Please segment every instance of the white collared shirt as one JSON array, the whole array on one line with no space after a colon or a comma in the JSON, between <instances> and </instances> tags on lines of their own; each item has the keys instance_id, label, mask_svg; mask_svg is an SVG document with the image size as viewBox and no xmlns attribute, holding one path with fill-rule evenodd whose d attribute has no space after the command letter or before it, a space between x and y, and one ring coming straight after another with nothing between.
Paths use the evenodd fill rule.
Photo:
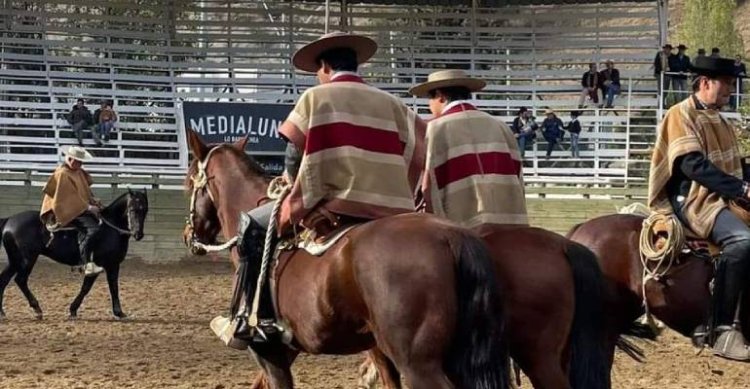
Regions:
<instances>
[{"instance_id":1,"label":"white collared shirt","mask_svg":"<svg viewBox=\"0 0 750 389\"><path fill-rule=\"evenodd\" d=\"M331 80L333 80L340 77L347 76L353 76L360 77L360 76L357 72L347 71L335 71L331 77Z\"/></svg>"},{"instance_id":2,"label":"white collared shirt","mask_svg":"<svg viewBox=\"0 0 750 389\"><path fill-rule=\"evenodd\" d=\"M471 104L469 100L457 100L451 102L444 106L444 107L441 112L441 114L443 114L452 108L458 105L463 104Z\"/></svg>"}]
</instances>

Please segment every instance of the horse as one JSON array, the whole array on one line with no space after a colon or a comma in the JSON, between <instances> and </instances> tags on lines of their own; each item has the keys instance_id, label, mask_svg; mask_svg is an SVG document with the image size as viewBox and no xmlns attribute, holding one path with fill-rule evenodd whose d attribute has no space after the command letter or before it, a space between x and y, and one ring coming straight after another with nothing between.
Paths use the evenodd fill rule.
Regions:
<instances>
[{"instance_id":1,"label":"horse","mask_svg":"<svg viewBox=\"0 0 750 389\"><path fill-rule=\"evenodd\" d=\"M514 357L538 388L609 388L609 371L604 360L601 320L600 277L596 260L589 250L556 234L537 228L499 227L489 231L478 231L491 251L494 271L507 317L499 317L506 322L509 345ZM188 178L186 185L191 194L191 214L183 236L187 244L197 238L204 242L215 242L219 230L227 240L236 235L236 214L254 208L265 197L268 180L261 168L242 152L244 144L208 146L188 134L196 160L191 166L189 177L208 177L202 180ZM375 348L370 354L379 366L388 387L400 387L399 375L402 370L397 360L391 360L392 352ZM296 265L300 280L307 278L304 272L310 272L308 261L320 265L334 258L313 259L302 255ZM297 282L295 289L279 292L278 300L291 299L291 295L300 295L300 290L313 291L317 288L312 282ZM381 240L370 234L373 249L386 258L385 250L399 240ZM423 250L411 236L399 233L410 238L399 251ZM385 219L368 224L383 230ZM262 378L257 378L255 387L266 386ZM310 328L303 328L306 336L315 337ZM194 181L207 182L203 187L193 186ZM308 312L307 320L316 316L316 312ZM199 175L199 165L204 166L205 172ZM409 286L414 289L421 287L415 283ZM282 274L280 289L285 286ZM289 302L279 301L281 308ZM356 262L367 260L357 256ZM206 201L210 197L217 201Z\"/></svg>"},{"instance_id":2,"label":"horse","mask_svg":"<svg viewBox=\"0 0 750 389\"><path fill-rule=\"evenodd\" d=\"M2 303L5 289L13 278L39 320L43 319L43 313L38 301L29 288L27 281L39 256L43 255L59 263L75 267L81 262L78 245L78 232L74 230L64 230L50 233L40 218L39 212L29 210L0 220L0 238L8 257L8 263L0 274L0 320L6 317ZM102 224L93 244L93 261L105 269L112 303L112 311L115 319L123 319L128 316L122 310L119 295L119 267L127 254L130 235L137 241L143 238L143 228L148 208L148 200L146 191L128 191L113 201L101 211ZM94 275L83 278L81 289L69 308L70 318L75 320L80 306L98 277Z\"/></svg>"},{"instance_id":3,"label":"horse","mask_svg":"<svg viewBox=\"0 0 750 389\"><path fill-rule=\"evenodd\" d=\"M631 214L613 214L595 218L573 227L568 234L569 238L590 248L598 256L603 273L613 281L616 287L617 310L613 310L612 315L618 315L620 321L633 321L645 313L644 305L643 265L641 260L639 239L645 217ZM682 256L665 275L656 280L646 281L645 290L649 313L683 336L691 337L696 328L707 322L711 300L710 285L714 272L713 262L705 256L699 256L691 252ZM741 309L742 314L743 334L750 337L750 307L746 298ZM658 331L652 326L641 326L642 336L654 339ZM750 290L746 290L746 296Z\"/></svg>"}]
</instances>

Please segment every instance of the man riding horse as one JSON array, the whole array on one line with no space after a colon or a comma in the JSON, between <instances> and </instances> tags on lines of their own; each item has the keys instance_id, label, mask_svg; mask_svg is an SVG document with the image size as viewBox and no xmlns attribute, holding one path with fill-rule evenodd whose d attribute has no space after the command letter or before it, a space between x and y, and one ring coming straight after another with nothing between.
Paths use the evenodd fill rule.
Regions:
<instances>
[{"instance_id":1,"label":"man riding horse","mask_svg":"<svg viewBox=\"0 0 750 389\"><path fill-rule=\"evenodd\" d=\"M366 83L357 73L358 66L372 57L378 46L369 37L339 32L327 34L297 51L292 60L295 67L303 71L316 73L320 85L309 89L303 94L279 131L288 140L285 177L292 186L291 191L282 204L277 226L278 235L285 234L298 225L314 229L323 224L330 228L349 221L365 221L414 211L414 193L418 183L423 161L422 142L425 126L418 116L397 98ZM244 349L250 341L265 341L266 334L278 332L269 288L265 287L262 293L256 329L220 316L215 318L210 327L228 346ZM268 203L249 212L249 225L240 230L244 246L258 248L242 254L246 256L262 256L266 231L270 222L273 204ZM260 258L241 258L246 262ZM236 294L243 285L235 285ZM245 309L250 302L244 297Z\"/></svg>"},{"instance_id":2,"label":"man riding horse","mask_svg":"<svg viewBox=\"0 0 750 389\"><path fill-rule=\"evenodd\" d=\"M93 159L92 155L82 147L76 146L70 146L64 154L65 162L55 170L43 189L44 196L40 214L42 221L47 225L67 226L71 225L78 230L78 238L80 257L80 264L86 276L91 276L101 273L104 269L96 265L92 260L92 251L93 239L99 230L99 221L98 216L101 210L101 203L93 196L90 187L93 182L91 177L82 167L82 163Z\"/></svg>"},{"instance_id":3,"label":"man riding horse","mask_svg":"<svg viewBox=\"0 0 750 389\"><path fill-rule=\"evenodd\" d=\"M720 108L728 103L735 81L733 61L729 59L703 57L696 60L693 66L694 78L692 95L669 110L662 121L652 158L649 182L649 207L655 212L675 215L687 229L699 238L710 240L722 248L718 262L713 293L712 314L713 332L709 334L715 355L735 360L750 360L750 352L736 319L743 285L747 282L750 263L750 228L728 207L731 201L744 200L750 197L748 183L743 181L739 151L733 128L720 114Z\"/></svg>"},{"instance_id":4,"label":"man riding horse","mask_svg":"<svg viewBox=\"0 0 750 389\"><path fill-rule=\"evenodd\" d=\"M443 70L430 74L427 81L411 88L409 92L418 97L428 97L430 109L435 118L428 123L426 134L426 160L421 189L426 211L448 219L468 228L476 228L494 224L529 225L525 202L520 155L515 137L508 127L488 114L478 110L469 102L472 93L484 89L485 81L470 77L463 70Z\"/></svg>"}]
</instances>

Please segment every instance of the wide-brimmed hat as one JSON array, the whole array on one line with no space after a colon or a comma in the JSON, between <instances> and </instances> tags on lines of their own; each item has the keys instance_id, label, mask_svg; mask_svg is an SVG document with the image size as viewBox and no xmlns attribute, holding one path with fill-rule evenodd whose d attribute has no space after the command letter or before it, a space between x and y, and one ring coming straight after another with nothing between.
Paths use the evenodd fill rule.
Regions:
<instances>
[{"instance_id":1,"label":"wide-brimmed hat","mask_svg":"<svg viewBox=\"0 0 750 389\"><path fill-rule=\"evenodd\" d=\"M295 52L292 58L293 65L298 69L309 72L317 72L319 68L318 59L322 53L332 49L343 48L348 48L354 50L356 54L358 64L362 64L371 58L377 50L377 43L372 39L366 36L353 34L342 32L333 32L324 35L318 39L312 42L307 44Z\"/></svg>"},{"instance_id":2,"label":"wide-brimmed hat","mask_svg":"<svg viewBox=\"0 0 750 389\"><path fill-rule=\"evenodd\" d=\"M717 57L706 57L703 56L695 58L689 69L695 74L710 77L714 77L727 76L736 77L734 61L733 59Z\"/></svg>"},{"instance_id":3,"label":"wide-brimmed hat","mask_svg":"<svg viewBox=\"0 0 750 389\"><path fill-rule=\"evenodd\" d=\"M689 48L686 45L682 44L681 44L677 46L678 50L686 50Z\"/></svg>"},{"instance_id":4,"label":"wide-brimmed hat","mask_svg":"<svg viewBox=\"0 0 750 389\"><path fill-rule=\"evenodd\" d=\"M78 146L68 146L67 150L63 150L63 155L82 162L92 161L94 158L85 148Z\"/></svg>"},{"instance_id":5,"label":"wide-brimmed hat","mask_svg":"<svg viewBox=\"0 0 750 389\"><path fill-rule=\"evenodd\" d=\"M662 48L666 48L673 49L673 46L670 44L666 44L662 46Z\"/></svg>"},{"instance_id":6,"label":"wide-brimmed hat","mask_svg":"<svg viewBox=\"0 0 750 389\"><path fill-rule=\"evenodd\" d=\"M430 91L437 89L451 87L464 87L473 92L481 90L486 86L486 81L471 77L464 71L459 69L451 69L449 70L443 70L434 72L429 75L427 81L410 88L409 93L418 97L423 97L429 94Z\"/></svg>"},{"instance_id":7,"label":"wide-brimmed hat","mask_svg":"<svg viewBox=\"0 0 750 389\"><path fill-rule=\"evenodd\" d=\"M551 114L555 114L555 111L549 108L547 109L545 109L544 114L545 115Z\"/></svg>"}]
</instances>

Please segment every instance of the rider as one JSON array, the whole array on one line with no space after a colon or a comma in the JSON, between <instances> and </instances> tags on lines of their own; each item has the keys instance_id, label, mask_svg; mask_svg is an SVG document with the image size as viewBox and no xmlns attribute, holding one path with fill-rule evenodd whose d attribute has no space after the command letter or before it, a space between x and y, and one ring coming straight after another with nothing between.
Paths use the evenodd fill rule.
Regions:
<instances>
[{"instance_id":1,"label":"rider","mask_svg":"<svg viewBox=\"0 0 750 389\"><path fill-rule=\"evenodd\" d=\"M295 67L303 71L316 73L320 84L304 92L279 131L288 141L285 177L293 187L280 208L277 231L287 232L297 225L314 227L322 220L330 220L334 226L339 217L362 220L370 220L414 211L413 194L418 184L423 160L422 140L426 125L419 117L397 98L366 83L357 72L358 66L371 58L377 48L375 41L364 36L340 32L327 34L297 51L292 60ZM212 320L212 329L226 344L236 348L245 348L248 340L263 341L266 334L274 332L276 327L270 294L266 288L262 294L258 328L250 328L220 316ZM273 203L249 211L248 226L240 226L241 247L248 248L242 261L260 261ZM244 290L244 309L251 302L246 299L252 291Z\"/></svg>"},{"instance_id":2,"label":"rider","mask_svg":"<svg viewBox=\"0 0 750 389\"><path fill-rule=\"evenodd\" d=\"M78 231L78 238L80 257L80 263L86 276L94 275L102 272L103 268L96 265L92 260L92 240L99 229L99 223L98 216L101 210L100 202L93 195L90 188L92 181L91 177L82 167L82 163L93 159L92 155L82 147L76 146L70 146L65 153L65 162L57 168L47 182L43 190L44 196L40 214L41 220L47 224L56 224L60 226L73 225Z\"/></svg>"},{"instance_id":3,"label":"rider","mask_svg":"<svg viewBox=\"0 0 750 389\"><path fill-rule=\"evenodd\" d=\"M428 123L426 135L426 164L422 182L422 192L426 211L446 218L468 228L491 224L513 224L528 225L522 175L521 159L517 143L512 132L505 124L486 113L478 110L469 102L472 93L484 89L485 81L470 77L463 70L443 70L430 74L427 82L415 86L408 91L416 97L429 97L429 107L435 118Z\"/></svg>"},{"instance_id":4,"label":"rider","mask_svg":"<svg viewBox=\"0 0 750 389\"><path fill-rule=\"evenodd\" d=\"M692 95L669 110L662 121L652 158L649 182L649 207L656 212L674 215L699 238L708 239L721 246L722 252L719 258L713 294L712 331L709 335L709 342L713 340L713 350L716 355L731 359L750 360L750 351L735 319L741 293L747 280L750 263L750 228L728 208L729 201L750 198L748 183L743 182L739 151L733 128L720 114L720 108L728 103L735 80L732 59L699 57L691 67L695 75Z\"/></svg>"}]
</instances>

